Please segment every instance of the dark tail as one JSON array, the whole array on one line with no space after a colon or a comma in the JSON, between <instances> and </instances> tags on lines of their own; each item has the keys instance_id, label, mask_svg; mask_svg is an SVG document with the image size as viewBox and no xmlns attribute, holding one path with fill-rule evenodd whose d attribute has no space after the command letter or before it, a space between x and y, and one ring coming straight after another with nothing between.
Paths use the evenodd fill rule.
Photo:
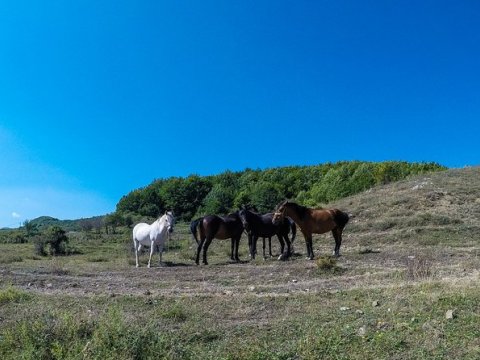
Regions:
<instances>
[{"instance_id":1,"label":"dark tail","mask_svg":"<svg viewBox=\"0 0 480 360\"><path fill-rule=\"evenodd\" d=\"M337 209L335 209L334 218L335 223L336 223L338 228L342 229L345 227L349 220L349 216L348 214Z\"/></svg>"},{"instance_id":2,"label":"dark tail","mask_svg":"<svg viewBox=\"0 0 480 360\"><path fill-rule=\"evenodd\" d=\"M190 225L190 230L194 239L198 245L199 242L197 234L197 231L199 223L203 220L203 216L192 221Z\"/></svg>"}]
</instances>

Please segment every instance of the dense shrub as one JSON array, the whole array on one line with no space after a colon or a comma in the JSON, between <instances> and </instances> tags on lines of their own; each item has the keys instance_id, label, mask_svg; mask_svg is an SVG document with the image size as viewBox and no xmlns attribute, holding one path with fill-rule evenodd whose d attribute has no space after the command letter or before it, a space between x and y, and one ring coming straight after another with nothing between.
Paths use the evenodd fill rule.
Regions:
<instances>
[{"instance_id":1,"label":"dense shrub","mask_svg":"<svg viewBox=\"0 0 480 360\"><path fill-rule=\"evenodd\" d=\"M67 248L68 238L64 230L58 226L52 226L43 233L33 237L34 246L34 250L35 254L43 256L48 255L63 255L67 254Z\"/></svg>"},{"instance_id":2,"label":"dense shrub","mask_svg":"<svg viewBox=\"0 0 480 360\"><path fill-rule=\"evenodd\" d=\"M411 163L394 161L378 163L354 161L348 162L329 163L313 166L296 166L257 170L248 169L240 172L227 171L215 176L202 177L195 175L184 178L173 178L157 180L145 188L135 190L123 197L117 205L116 213L155 217L167 210L174 210L176 217L181 220L188 221L197 216L214 213L223 214L237 210L241 205L248 204L255 205L260 212L271 211L276 204L283 199L293 199L305 205L314 206L325 203L366 190L374 186L403 179L409 176L434 171L444 170L447 168L435 163Z\"/></svg>"}]
</instances>

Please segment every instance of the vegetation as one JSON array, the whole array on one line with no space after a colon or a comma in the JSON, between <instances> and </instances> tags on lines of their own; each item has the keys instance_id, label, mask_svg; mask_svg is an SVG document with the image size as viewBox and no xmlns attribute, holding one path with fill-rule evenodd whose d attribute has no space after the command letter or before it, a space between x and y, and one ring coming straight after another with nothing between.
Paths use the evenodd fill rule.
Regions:
<instances>
[{"instance_id":1,"label":"vegetation","mask_svg":"<svg viewBox=\"0 0 480 360\"><path fill-rule=\"evenodd\" d=\"M434 171L445 170L443 166L433 163L384 162L378 163L354 161L350 162L327 163L315 166L298 166L274 168L265 170L255 170L249 169L239 172L227 171L219 175L203 177L192 175L186 178L173 178L156 180L145 188L135 190L120 199L117 205L116 213L130 218L149 217L156 217L167 209L173 210L179 220L189 221L195 216L210 214L223 214L234 211L244 204L254 205L261 213L271 211L278 202L285 198L294 199L305 205L314 206L327 203L344 197L358 193L378 185L400 180L410 176Z\"/></svg>"},{"instance_id":2,"label":"vegetation","mask_svg":"<svg viewBox=\"0 0 480 360\"><path fill-rule=\"evenodd\" d=\"M178 222L163 258L165 265L146 269L147 255L141 256L141 268L135 268L130 228L119 225L114 233L77 231L68 233L69 245L79 249L73 256L33 256L31 238L26 242L6 241L0 244L0 359L297 359L480 359L480 290L478 286L480 263L478 240L480 236L480 167L434 173L376 187L370 191L340 199L328 205L348 210L353 216L346 228L341 257L337 259L322 255L331 253L335 242L330 234L314 236L315 261L304 260L305 246L300 232L295 243L295 254L290 261L282 262L275 259L249 261L246 237L241 238L240 249L241 264L227 262L230 246L229 241L214 240L209 250L210 266L195 266L193 259L196 246L190 235L187 223ZM279 254L279 243L273 240L273 252ZM24 230L14 230L12 236Z\"/></svg>"},{"instance_id":3,"label":"vegetation","mask_svg":"<svg viewBox=\"0 0 480 360\"><path fill-rule=\"evenodd\" d=\"M45 231L42 235L36 235L34 239L35 250L35 254L38 255L44 256L48 254L51 255L63 255L67 254L67 250L66 246L68 242L68 238L65 231L58 226L52 226Z\"/></svg>"}]
</instances>

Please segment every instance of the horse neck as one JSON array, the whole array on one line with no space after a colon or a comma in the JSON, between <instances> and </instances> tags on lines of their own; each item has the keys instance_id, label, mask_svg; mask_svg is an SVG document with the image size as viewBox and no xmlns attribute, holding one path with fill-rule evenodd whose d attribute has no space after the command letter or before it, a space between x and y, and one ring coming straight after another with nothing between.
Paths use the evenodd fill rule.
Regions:
<instances>
[{"instance_id":1,"label":"horse neck","mask_svg":"<svg viewBox=\"0 0 480 360\"><path fill-rule=\"evenodd\" d=\"M299 224L303 224L304 220L304 218L300 218L300 216L297 211L297 210L289 206L285 208L285 210L284 214L292 219L295 223Z\"/></svg>"},{"instance_id":2,"label":"horse neck","mask_svg":"<svg viewBox=\"0 0 480 360\"><path fill-rule=\"evenodd\" d=\"M254 213L250 211L248 212L247 213L247 221L251 222L251 223L256 225L262 222L262 220L261 215Z\"/></svg>"},{"instance_id":3,"label":"horse neck","mask_svg":"<svg viewBox=\"0 0 480 360\"><path fill-rule=\"evenodd\" d=\"M166 223L164 220L164 216L161 217L156 220L156 221L159 233L160 232L165 232L167 228Z\"/></svg>"}]
</instances>

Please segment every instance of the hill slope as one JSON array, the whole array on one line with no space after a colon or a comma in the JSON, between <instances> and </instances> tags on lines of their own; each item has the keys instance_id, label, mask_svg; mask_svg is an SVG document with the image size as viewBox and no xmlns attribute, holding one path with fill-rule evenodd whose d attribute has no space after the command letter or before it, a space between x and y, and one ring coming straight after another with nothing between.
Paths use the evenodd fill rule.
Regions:
<instances>
[{"instance_id":1,"label":"hill slope","mask_svg":"<svg viewBox=\"0 0 480 360\"><path fill-rule=\"evenodd\" d=\"M422 175L409 179L374 188L360 194L336 201L334 205L347 211L353 215L346 231L363 246L373 246L379 242L384 243L389 242L428 245L442 244L447 245L478 245L480 238L480 167L471 167L462 169L455 169Z\"/></svg>"}]
</instances>

